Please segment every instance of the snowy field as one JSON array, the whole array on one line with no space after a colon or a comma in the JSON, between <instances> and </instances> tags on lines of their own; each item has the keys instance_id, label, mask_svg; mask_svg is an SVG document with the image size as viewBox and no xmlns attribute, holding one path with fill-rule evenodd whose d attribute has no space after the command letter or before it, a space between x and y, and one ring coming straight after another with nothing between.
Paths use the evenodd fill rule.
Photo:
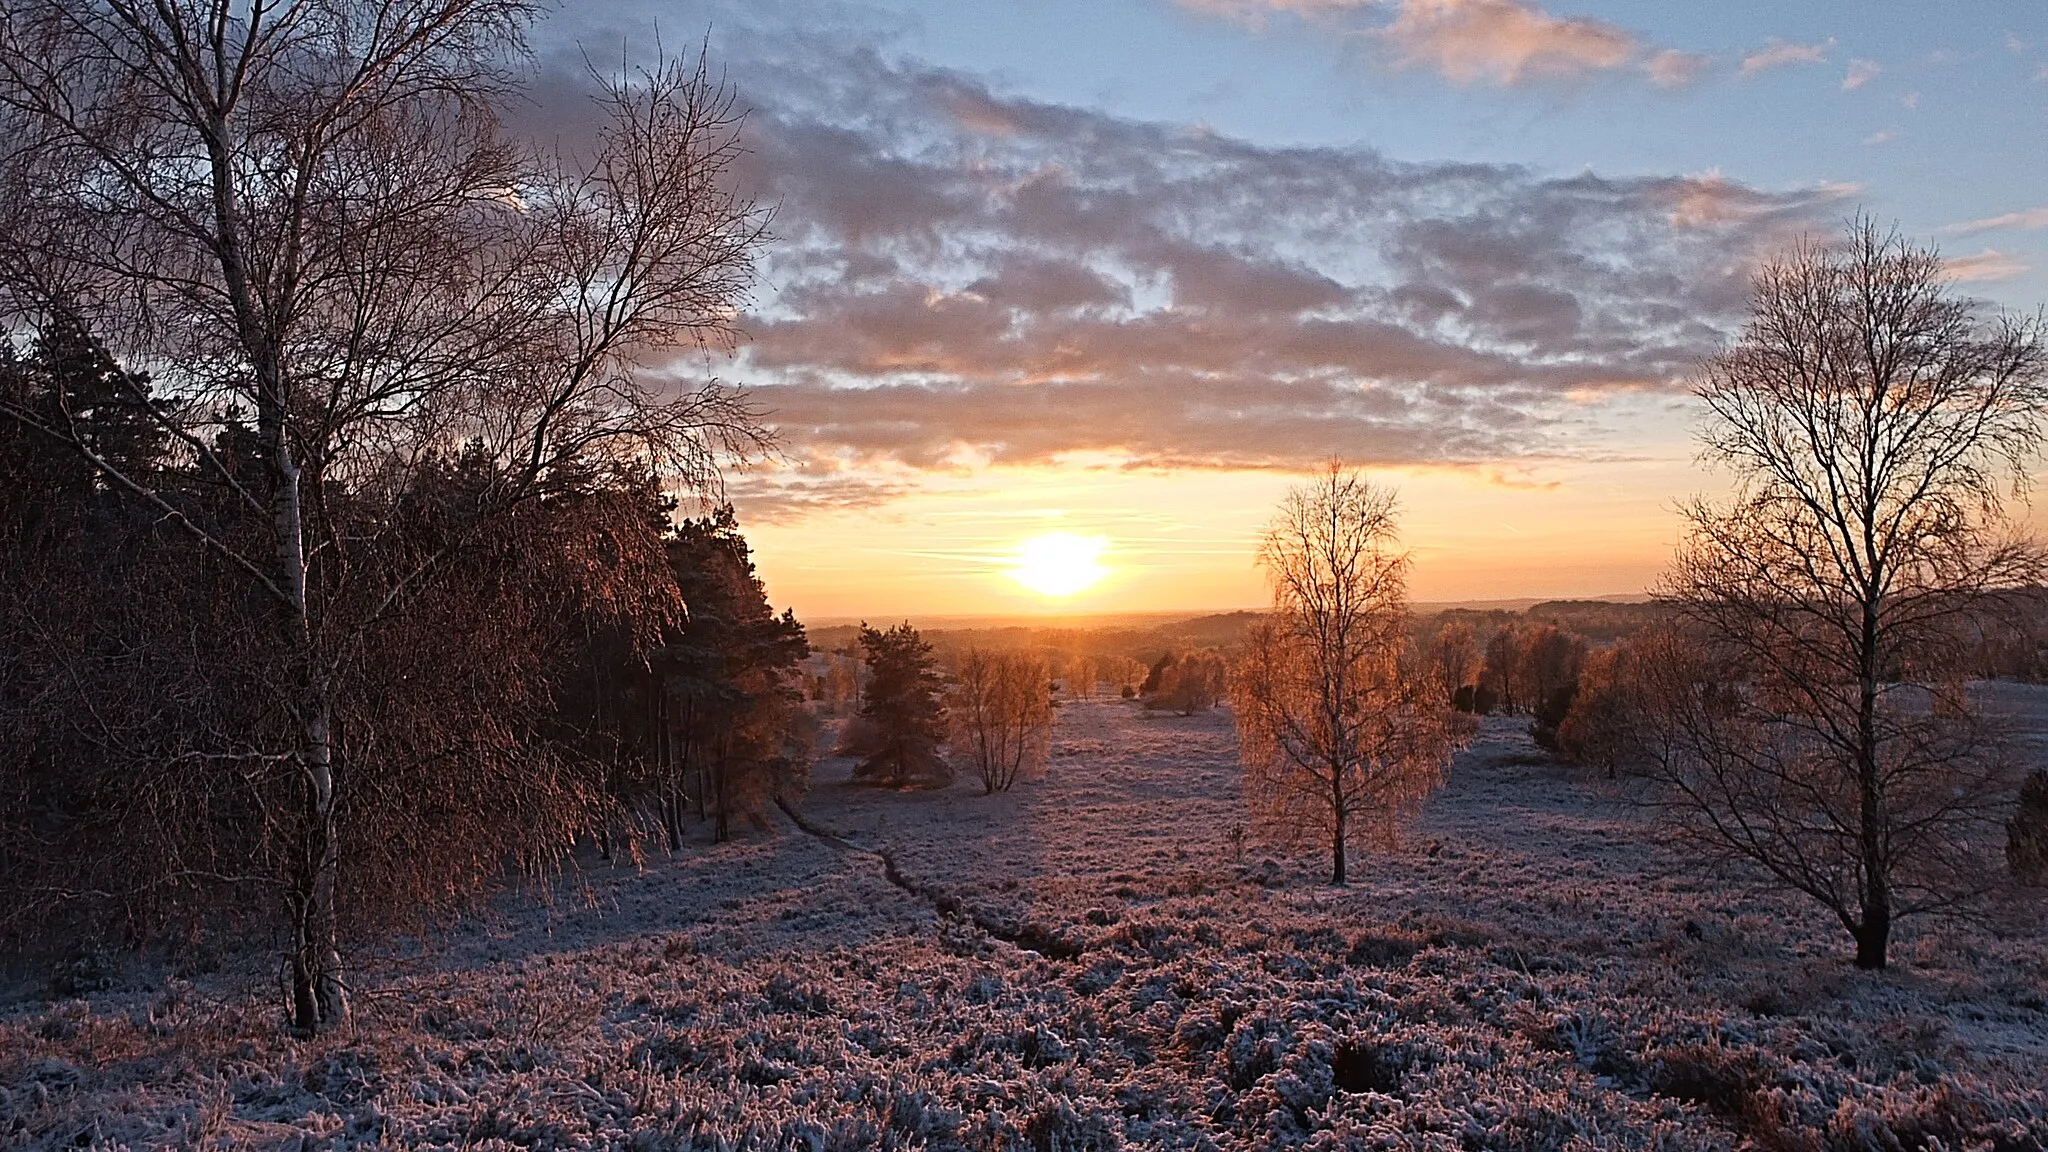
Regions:
<instances>
[{"instance_id":1,"label":"snowy field","mask_svg":"<svg viewBox=\"0 0 2048 1152\"><path fill-rule=\"evenodd\" d=\"M992 798L967 779L945 793L885 794L848 785L846 760L826 760L799 811L820 837L776 814L772 831L619 867L590 860L546 902L520 892L421 951L365 965L354 1028L304 1044L282 1035L271 989L253 965L183 981L143 975L91 1002L21 1003L0 1011L0 1146L723 1148L1586 1148L2041 1149L2048 1143L2048 933L2027 904L1972 925L1907 924L1884 975L1851 969L1847 936L1818 910L1734 876L1705 875L1664 851L1638 811L1534 750L1520 720L1490 719L1400 847L1359 855L1348 891L1321 884L1327 862L1232 836L1244 824L1229 716L1170 717L1108 700L1064 706L1047 777ZM2001 701L2048 716L2041 689L2001 688Z\"/></svg>"}]
</instances>

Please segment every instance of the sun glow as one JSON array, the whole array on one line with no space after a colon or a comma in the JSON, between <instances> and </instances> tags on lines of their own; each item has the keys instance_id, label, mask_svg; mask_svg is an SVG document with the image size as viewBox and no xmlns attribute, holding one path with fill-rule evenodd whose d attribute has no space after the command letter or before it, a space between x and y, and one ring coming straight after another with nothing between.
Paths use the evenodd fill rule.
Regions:
<instances>
[{"instance_id":1,"label":"sun glow","mask_svg":"<svg viewBox=\"0 0 2048 1152\"><path fill-rule=\"evenodd\" d=\"M1014 562L1007 571L1009 576L1023 586L1046 597L1060 599L1072 596L1100 582L1111 571L1100 561L1110 542L1102 536L1086 536L1063 532L1051 532L1030 537L1018 543Z\"/></svg>"}]
</instances>

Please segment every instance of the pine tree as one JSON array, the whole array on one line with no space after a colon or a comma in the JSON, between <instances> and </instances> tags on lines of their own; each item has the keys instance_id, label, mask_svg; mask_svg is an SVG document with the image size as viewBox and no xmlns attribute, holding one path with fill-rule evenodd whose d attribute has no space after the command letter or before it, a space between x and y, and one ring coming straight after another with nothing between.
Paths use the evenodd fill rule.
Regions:
<instances>
[{"instance_id":1,"label":"pine tree","mask_svg":"<svg viewBox=\"0 0 2048 1152\"><path fill-rule=\"evenodd\" d=\"M855 768L855 777L898 787L914 784L942 786L951 782L951 769L937 752L947 734L942 682L931 646L908 621L881 632L863 623L858 638L870 672L859 715L873 731L873 750Z\"/></svg>"},{"instance_id":2,"label":"pine tree","mask_svg":"<svg viewBox=\"0 0 2048 1152\"><path fill-rule=\"evenodd\" d=\"M658 667L664 677L666 705L674 710L681 737L679 752L697 778L699 803L716 819L716 839L727 840L733 814L759 819L767 801L801 791L809 765L798 738L801 707L798 666L810 652L803 627L788 609L775 615L729 504L705 518L682 521L673 532L668 548L671 567L688 611L688 621L659 654ZM671 818L671 841L677 837Z\"/></svg>"}]
</instances>

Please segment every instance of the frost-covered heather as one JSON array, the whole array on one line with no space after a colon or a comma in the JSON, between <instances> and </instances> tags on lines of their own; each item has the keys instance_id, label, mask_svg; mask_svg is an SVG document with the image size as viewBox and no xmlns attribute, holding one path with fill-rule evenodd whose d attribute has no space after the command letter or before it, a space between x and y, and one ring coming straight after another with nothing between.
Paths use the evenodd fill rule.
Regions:
<instances>
[{"instance_id":1,"label":"frost-covered heather","mask_svg":"<svg viewBox=\"0 0 2048 1152\"><path fill-rule=\"evenodd\" d=\"M591 864L548 905L515 895L424 953L389 958L367 972L355 1030L306 1044L285 1039L260 981L223 972L191 984L142 974L93 1002L20 1005L0 1020L0 1144L59 1146L919 1148L1467 1148L1670 1147L2042 1149L2048 1138L2048 933L2024 906L1988 926L1908 926L1886 975L1856 973L1843 935L1802 905L1738 878L1703 875L1666 855L1632 809L1535 754L1516 721L1491 720L1404 845L1368 857L1348 892L1320 885L1321 860L1231 838L1241 820L1229 718L1147 715L1125 703L1065 707L1048 777L1007 795L874 793L844 786L845 762L827 762L803 812L855 846L837 847L790 828L629 868ZM885 879L879 856L887 848L906 878L961 912L946 915Z\"/></svg>"}]
</instances>

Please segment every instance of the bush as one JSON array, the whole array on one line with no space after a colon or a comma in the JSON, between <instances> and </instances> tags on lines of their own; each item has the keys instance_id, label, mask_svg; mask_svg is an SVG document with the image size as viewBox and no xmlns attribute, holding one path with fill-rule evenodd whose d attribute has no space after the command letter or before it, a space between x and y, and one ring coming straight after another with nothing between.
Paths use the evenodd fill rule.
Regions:
<instances>
[{"instance_id":1,"label":"bush","mask_svg":"<svg viewBox=\"0 0 2048 1152\"><path fill-rule=\"evenodd\" d=\"M1579 687L1578 682L1574 680L1551 689L1538 703L1533 712L1533 721L1530 729L1533 740L1541 747L1552 752L1560 751L1559 728L1570 712Z\"/></svg>"},{"instance_id":2,"label":"bush","mask_svg":"<svg viewBox=\"0 0 2048 1152\"><path fill-rule=\"evenodd\" d=\"M1168 664L1160 670L1155 690L1146 702L1147 709L1172 710L1184 716L1211 709L1222 696L1226 681L1226 668L1222 658L1210 653L1194 653Z\"/></svg>"},{"instance_id":3,"label":"bush","mask_svg":"<svg viewBox=\"0 0 2048 1152\"><path fill-rule=\"evenodd\" d=\"M1633 692L1633 648L1625 644L1590 654L1545 746L1571 762L1603 770L1611 779L1617 775L1636 727Z\"/></svg>"},{"instance_id":4,"label":"bush","mask_svg":"<svg viewBox=\"0 0 2048 1152\"><path fill-rule=\"evenodd\" d=\"M1453 701L1454 709L1460 712L1477 715L1491 715L1497 710L1499 701L1496 692L1489 686L1482 684L1470 684L1460 687L1454 695Z\"/></svg>"},{"instance_id":5,"label":"bush","mask_svg":"<svg viewBox=\"0 0 2048 1152\"><path fill-rule=\"evenodd\" d=\"M2035 770L2025 780L2020 791L2018 809L2007 825L2006 855L2011 874L2027 883L2048 884L2048 770Z\"/></svg>"}]
</instances>

